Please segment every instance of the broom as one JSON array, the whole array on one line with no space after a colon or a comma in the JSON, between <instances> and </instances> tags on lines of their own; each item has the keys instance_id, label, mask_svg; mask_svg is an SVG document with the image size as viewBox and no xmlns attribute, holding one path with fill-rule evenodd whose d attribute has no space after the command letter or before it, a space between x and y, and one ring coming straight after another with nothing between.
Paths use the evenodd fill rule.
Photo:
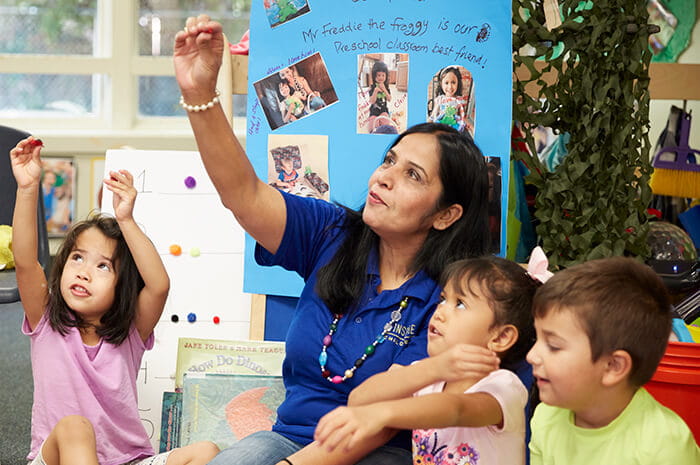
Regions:
<instances>
[{"instance_id":1,"label":"broom","mask_svg":"<svg viewBox=\"0 0 700 465\"><path fill-rule=\"evenodd\" d=\"M679 116L678 126L680 130L677 146L672 145L660 147L651 162L654 169L650 179L650 186L654 194L690 198L700 198L700 151L690 148L688 143L691 119L690 114L682 109Z\"/></svg>"}]
</instances>

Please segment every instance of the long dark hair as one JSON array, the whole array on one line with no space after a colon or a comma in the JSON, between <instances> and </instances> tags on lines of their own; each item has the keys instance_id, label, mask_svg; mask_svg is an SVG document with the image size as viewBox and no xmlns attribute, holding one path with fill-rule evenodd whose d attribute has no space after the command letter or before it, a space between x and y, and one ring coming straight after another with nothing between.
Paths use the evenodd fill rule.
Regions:
<instances>
[{"instance_id":1,"label":"long dark hair","mask_svg":"<svg viewBox=\"0 0 700 465\"><path fill-rule=\"evenodd\" d=\"M446 230L431 229L423 245L414 258L409 271L414 273L423 270L431 278L437 281L443 268L450 263L459 259L480 256L486 253L489 247L488 202L488 176L485 158L468 134L460 132L449 126L438 123L423 123L411 127L398 136L389 148L393 148L407 135L419 133L434 134L440 147L440 162L439 173L443 190L436 209L445 208L453 204L460 204L463 209L462 216ZM362 209L357 211L344 207L347 213L344 225L347 235L333 258L319 270L315 291L333 313L347 313L361 296L367 282L367 264L370 253L378 247L379 237L362 221Z\"/></svg>"},{"instance_id":2,"label":"long dark hair","mask_svg":"<svg viewBox=\"0 0 700 465\"><path fill-rule=\"evenodd\" d=\"M49 292L47 307L49 323L53 329L66 336L69 327L85 328L89 325L74 311L66 303L61 292L60 284L64 267L81 233L95 227L107 237L116 241L115 254L111 258L117 272L114 300L111 308L100 318L100 326L96 328L97 334L108 342L119 345L126 339L136 314L136 305L138 294L145 285L117 222L114 218L94 213L87 219L77 223L70 229L53 262L48 282Z\"/></svg>"}]
</instances>

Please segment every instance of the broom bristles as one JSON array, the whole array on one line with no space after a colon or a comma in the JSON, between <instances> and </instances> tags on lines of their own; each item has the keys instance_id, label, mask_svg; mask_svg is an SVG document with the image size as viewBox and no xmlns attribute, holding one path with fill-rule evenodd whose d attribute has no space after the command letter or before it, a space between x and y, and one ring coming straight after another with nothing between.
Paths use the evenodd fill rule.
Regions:
<instances>
[{"instance_id":1,"label":"broom bristles","mask_svg":"<svg viewBox=\"0 0 700 465\"><path fill-rule=\"evenodd\" d=\"M677 170L661 168L654 168L649 184L654 194L690 198L700 198L700 172L696 172L683 170Z\"/></svg>"}]
</instances>

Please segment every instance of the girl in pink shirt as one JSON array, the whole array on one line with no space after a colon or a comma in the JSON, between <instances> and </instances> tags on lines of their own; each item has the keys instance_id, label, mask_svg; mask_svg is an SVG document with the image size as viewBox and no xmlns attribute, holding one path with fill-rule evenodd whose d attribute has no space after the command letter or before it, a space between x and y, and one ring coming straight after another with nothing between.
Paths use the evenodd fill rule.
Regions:
<instances>
[{"instance_id":1,"label":"girl in pink shirt","mask_svg":"<svg viewBox=\"0 0 700 465\"><path fill-rule=\"evenodd\" d=\"M13 222L13 247L18 285L25 314L23 332L30 336L34 392L31 450L27 458L37 465L71 464L76 465L165 464L169 465L204 464L219 452L217 446L209 442L197 443L156 456L140 419L137 406L136 379L144 351L153 347L153 330L162 313L169 290L169 278L156 249L134 220L132 213L136 196L132 175L127 170L113 171L103 184L113 193L115 218L97 215L73 225L55 258L48 282L37 259L37 207L41 170L41 142L31 136L19 142L10 153L13 172L18 186Z\"/></svg>"}]
</instances>

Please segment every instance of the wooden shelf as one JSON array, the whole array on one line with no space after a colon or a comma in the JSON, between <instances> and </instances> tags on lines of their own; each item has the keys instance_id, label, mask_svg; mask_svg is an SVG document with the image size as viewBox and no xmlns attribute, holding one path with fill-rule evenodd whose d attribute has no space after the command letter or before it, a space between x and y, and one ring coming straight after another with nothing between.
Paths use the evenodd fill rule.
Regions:
<instances>
[{"instance_id":1,"label":"wooden shelf","mask_svg":"<svg viewBox=\"0 0 700 465\"><path fill-rule=\"evenodd\" d=\"M248 55L231 55L231 65L233 94L246 94L248 90Z\"/></svg>"},{"instance_id":2,"label":"wooden shelf","mask_svg":"<svg viewBox=\"0 0 700 465\"><path fill-rule=\"evenodd\" d=\"M649 88L650 98L655 99L700 100L700 64L658 63L651 63L649 69L650 81ZM513 70L519 78L524 79L529 77L529 71L522 66ZM550 72L543 76L543 80L548 84L555 82L557 76L555 72ZM533 96L538 87L534 82L527 85L526 90ZM539 70L544 67L544 63L537 62L535 67Z\"/></svg>"},{"instance_id":3,"label":"wooden shelf","mask_svg":"<svg viewBox=\"0 0 700 465\"><path fill-rule=\"evenodd\" d=\"M700 64L657 63L652 63L649 68L650 82L649 91L652 99L700 100Z\"/></svg>"}]
</instances>

